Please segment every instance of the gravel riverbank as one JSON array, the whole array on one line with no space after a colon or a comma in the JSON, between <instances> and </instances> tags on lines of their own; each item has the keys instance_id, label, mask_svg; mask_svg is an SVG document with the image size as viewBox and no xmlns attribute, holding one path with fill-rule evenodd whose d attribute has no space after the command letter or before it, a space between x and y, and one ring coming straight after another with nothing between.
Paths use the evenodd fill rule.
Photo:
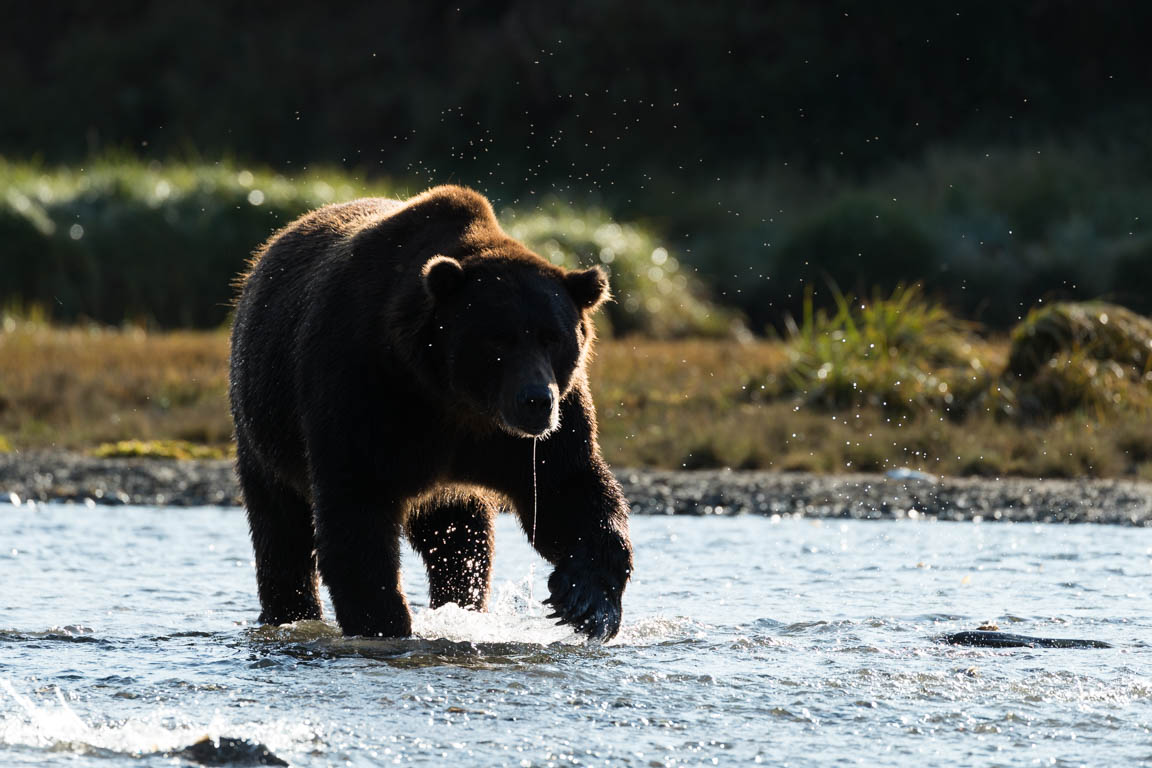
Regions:
<instances>
[{"instance_id":1,"label":"gravel riverbank","mask_svg":"<svg viewBox=\"0 0 1152 768\"><path fill-rule=\"evenodd\" d=\"M624 469L616 471L635 514L737 515L750 514L879 519L919 516L951 520L1086 522L1144 526L1152 525L1152 483L1123 480L1064 480L945 478L938 480L868 474L826 476L810 474L712 470L684 472ZM57 452L0 453L0 500L183 506L239 504L238 490L230 462L139 459L96 459L78 454Z\"/></svg>"}]
</instances>

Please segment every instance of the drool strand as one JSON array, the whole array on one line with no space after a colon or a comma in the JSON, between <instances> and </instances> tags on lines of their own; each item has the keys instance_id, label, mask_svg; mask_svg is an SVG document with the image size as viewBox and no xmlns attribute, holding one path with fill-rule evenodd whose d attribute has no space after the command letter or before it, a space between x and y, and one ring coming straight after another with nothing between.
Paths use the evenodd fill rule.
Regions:
<instances>
[{"instance_id":1,"label":"drool strand","mask_svg":"<svg viewBox=\"0 0 1152 768\"><path fill-rule=\"evenodd\" d=\"M537 440L534 436L532 443L532 467L533 511L530 538L530 542L535 550L535 544L537 513L537 485L536 462L536 452ZM529 567L529 602L535 604L534 591L535 569L535 558L533 558Z\"/></svg>"},{"instance_id":2,"label":"drool strand","mask_svg":"<svg viewBox=\"0 0 1152 768\"><path fill-rule=\"evenodd\" d=\"M537 513L537 485L536 462L536 452L537 438L534 437L532 444L532 474L533 496L533 513L531 534L530 541L533 546L535 546L536 525Z\"/></svg>"},{"instance_id":3,"label":"drool strand","mask_svg":"<svg viewBox=\"0 0 1152 768\"><path fill-rule=\"evenodd\" d=\"M537 512L537 485L536 462L536 450L537 440L534 436L532 443L532 469L533 509L532 522L530 536L530 542L535 550L535 543ZM535 604L534 591L535 569L535 557L530 561L529 570L529 600L530 604Z\"/></svg>"}]
</instances>

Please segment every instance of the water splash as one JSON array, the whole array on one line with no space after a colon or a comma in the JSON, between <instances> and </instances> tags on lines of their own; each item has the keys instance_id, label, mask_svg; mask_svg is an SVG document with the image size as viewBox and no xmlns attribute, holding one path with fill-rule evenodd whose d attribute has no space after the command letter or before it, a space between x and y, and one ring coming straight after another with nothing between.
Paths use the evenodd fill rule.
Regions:
<instances>
[{"instance_id":1,"label":"water splash","mask_svg":"<svg viewBox=\"0 0 1152 768\"><path fill-rule=\"evenodd\" d=\"M96 746L91 739L92 731L68 705L58 686L54 691L58 706L54 708L40 707L28 697L18 693L9 680L2 679L0 685L19 709L17 716L6 715L0 723L0 743L36 746L48 746L59 743L84 743Z\"/></svg>"},{"instance_id":2,"label":"water splash","mask_svg":"<svg viewBox=\"0 0 1152 768\"><path fill-rule=\"evenodd\" d=\"M487 614L465 609L451 603L441 607L417 612L412 620L415 637L426 639L438 639L479 644L498 643L510 643L545 646L556 643L584 645L584 638L568 627L557 626L541 615L532 615L519 610L512 612L500 610L498 605ZM520 604L519 599L508 604Z\"/></svg>"},{"instance_id":3,"label":"water splash","mask_svg":"<svg viewBox=\"0 0 1152 768\"><path fill-rule=\"evenodd\" d=\"M136 757L170 754L206 738L216 741L230 734L258 739L278 750L291 751L293 747L322 741L312 726L287 720L241 723L230 722L219 712L206 724L189 723L180 711L159 709L141 718L134 717L93 725L84 721L69 704L59 687L54 688L55 704L39 703L19 692L9 679L0 679L0 689L16 707L0 713L0 745L40 748L49 751L106 757L121 755Z\"/></svg>"},{"instance_id":4,"label":"water splash","mask_svg":"<svg viewBox=\"0 0 1152 768\"><path fill-rule=\"evenodd\" d=\"M487 613L481 613L465 609L450 603L435 609L417 610L413 617L413 632L416 637L426 639L442 639L480 643L506 643L510 642L545 645L556 643L583 645L585 638L568 626L557 626L545 616L546 608L533 597L534 580L531 574L523 579L504 581L495 585Z\"/></svg>"}]
</instances>

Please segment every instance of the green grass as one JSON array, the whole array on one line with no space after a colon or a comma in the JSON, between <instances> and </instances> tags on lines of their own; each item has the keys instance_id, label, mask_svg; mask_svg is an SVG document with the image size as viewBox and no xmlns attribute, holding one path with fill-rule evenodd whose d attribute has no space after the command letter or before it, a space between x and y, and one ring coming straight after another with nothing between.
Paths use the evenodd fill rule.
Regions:
<instances>
[{"instance_id":1,"label":"green grass","mask_svg":"<svg viewBox=\"0 0 1152 768\"><path fill-rule=\"evenodd\" d=\"M914 413L932 410L963 412L991 384L990 374L971 325L954 318L947 310L926 300L920 286L897 287L889 298L876 294L871 301L861 301L833 290L837 311L814 310L811 292L805 297L802 324L790 326L788 344L790 363L779 375L775 390L781 395L798 397L805 405L828 410L866 406L892 413Z\"/></svg>"}]
</instances>

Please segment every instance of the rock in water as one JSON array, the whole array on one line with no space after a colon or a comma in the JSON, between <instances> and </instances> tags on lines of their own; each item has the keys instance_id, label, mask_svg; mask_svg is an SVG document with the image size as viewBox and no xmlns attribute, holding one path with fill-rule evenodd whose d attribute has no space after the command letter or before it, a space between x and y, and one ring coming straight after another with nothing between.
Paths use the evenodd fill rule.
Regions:
<instances>
[{"instance_id":1,"label":"rock in water","mask_svg":"<svg viewBox=\"0 0 1152 768\"><path fill-rule=\"evenodd\" d=\"M206 737L191 745L169 753L169 756L181 758L205 766L287 766L290 764L273 754L266 746L250 742L246 740L228 737L221 737L217 740Z\"/></svg>"},{"instance_id":2,"label":"rock in water","mask_svg":"<svg viewBox=\"0 0 1152 768\"><path fill-rule=\"evenodd\" d=\"M1045 638L993 631L984 631L977 630L958 632L943 636L943 641L950 644L979 647L1002 648L1020 647L1043 648L1112 648L1111 644L1101 641L1092 640L1057 638Z\"/></svg>"}]
</instances>

